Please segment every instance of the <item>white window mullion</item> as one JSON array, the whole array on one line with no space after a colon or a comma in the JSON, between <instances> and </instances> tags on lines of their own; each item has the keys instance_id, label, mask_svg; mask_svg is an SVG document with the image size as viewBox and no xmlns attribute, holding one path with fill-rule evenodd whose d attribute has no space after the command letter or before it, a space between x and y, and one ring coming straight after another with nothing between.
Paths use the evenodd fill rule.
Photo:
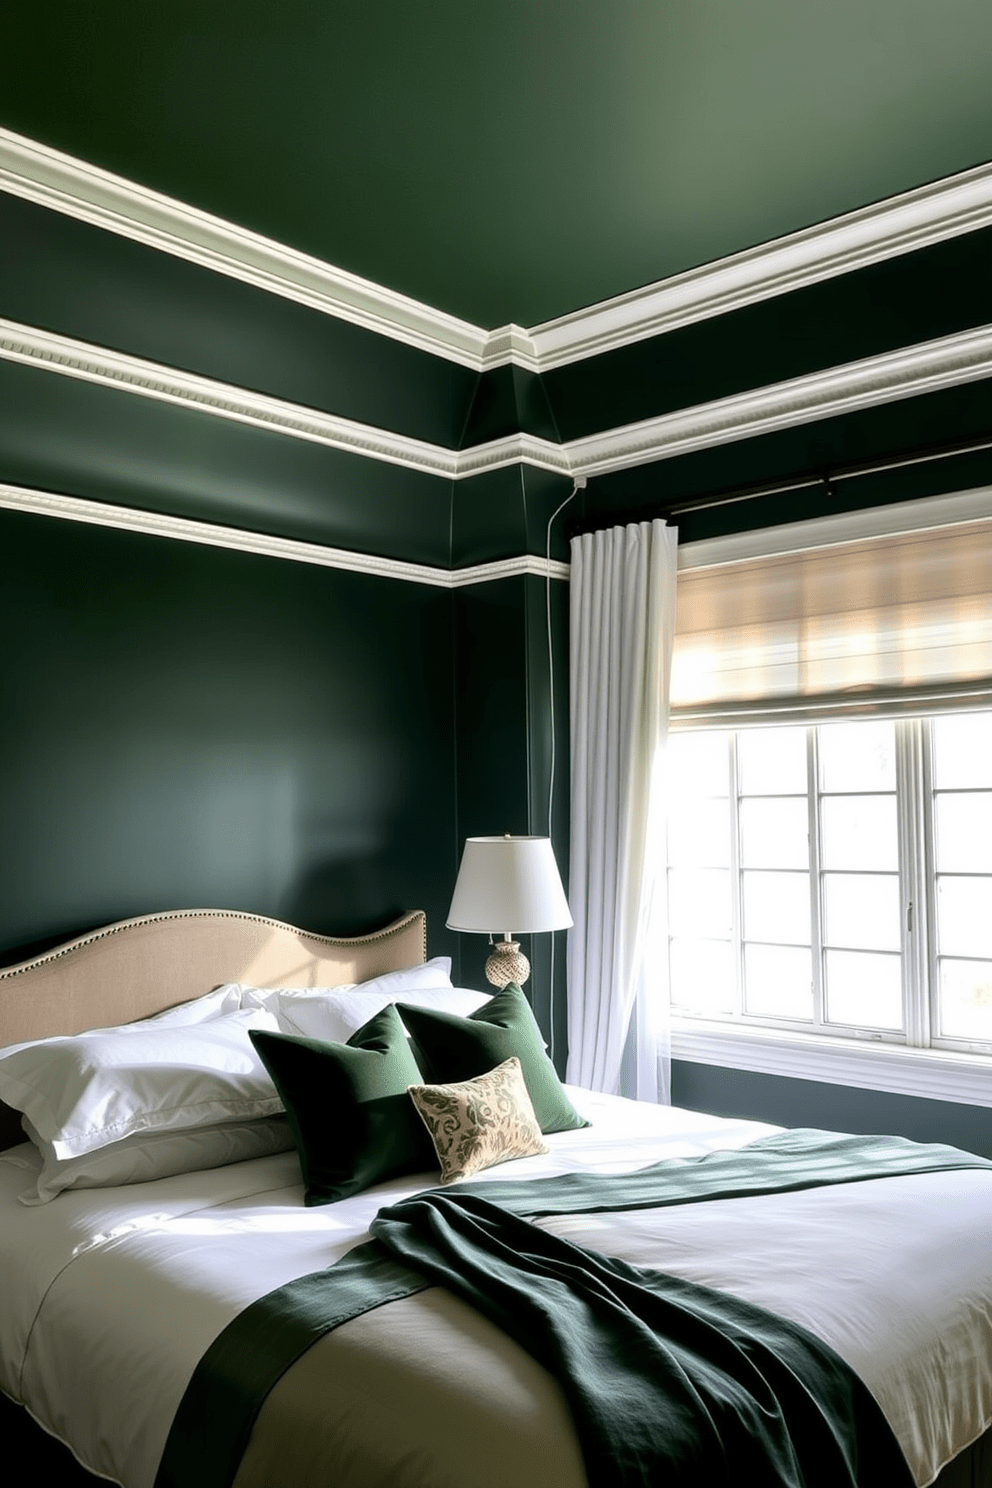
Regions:
<instances>
[{"instance_id":1,"label":"white window mullion","mask_svg":"<svg viewBox=\"0 0 992 1488\"><path fill-rule=\"evenodd\" d=\"M818 751L818 730L814 727L807 729L807 786L809 861L812 989L813 995L813 1023L816 1030L822 1030L826 1021L824 994L823 937L822 928L823 898L821 876L821 849L819 772Z\"/></svg>"},{"instance_id":2,"label":"white window mullion","mask_svg":"<svg viewBox=\"0 0 992 1488\"><path fill-rule=\"evenodd\" d=\"M730 830L730 864L732 936L734 975L734 1016L740 1018L744 1011L744 948L743 925L743 881L739 807L740 795L736 732L728 734L728 751Z\"/></svg>"},{"instance_id":3,"label":"white window mullion","mask_svg":"<svg viewBox=\"0 0 992 1488\"><path fill-rule=\"evenodd\" d=\"M928 926L932 921L931 887L932 839L932 814L925 778L925 758L929 753L923 742L929 728L924 720L914 719L896 725L897 816L898 820L902 966L904 1025L908 1045L928 1048L930 1041L931 1017L929 943Z\"/></svg>"}]
</instances>

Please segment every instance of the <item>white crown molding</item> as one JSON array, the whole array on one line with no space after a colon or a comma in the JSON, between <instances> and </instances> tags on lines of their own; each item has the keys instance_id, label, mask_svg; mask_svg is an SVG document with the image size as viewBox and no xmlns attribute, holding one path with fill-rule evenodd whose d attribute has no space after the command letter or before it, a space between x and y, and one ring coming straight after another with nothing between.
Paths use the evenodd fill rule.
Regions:
<instances>
[{"instance_id":1,"label":"white crown molding","mask_svg":"<svg viewBox=\"0 0 992 1488\"><path fill-rule=\"evenodd\" d=\"M599 475L933 391L992 376L992 326L986 326L674 412L558 445L531 435L517 434L457 451L111 350L0 319L0 357L106 386L457 481L522 462L566 477Z\"/></svg>"},{"instance_id":2,"label":"white crown molding","mask_svg":"<svg viewBox=\"0 0 992 1488\"><path fill-rule=\"evenodd\" d=\"M457 454L456 479L463 479L512 464L525 463L557 474L571 476L572 468L568 445L558 445L530 434L518 433L464 449Z\"/></svg>"},{"instance_id":3,"label":"white crown molding","mask_svg":"<svg viewBox=\"0 0 992 1488\"><path fill-rule=\"evenodd\" d=\"M992 166L983 165L764 244L530 328L528 335L541 371L591 357L806 286L992 224Z\"/></svg>"},{"instance_id":4,"label":"white crown molding","mask_svg":"<svg viewBox=\"0 0 992 1488\"><path fill-rule=\"evenodd\" d=\"M562 447L529 435L517 433L461 452L195 374L0 318L0 358L10 360L242 423L453 480L523 462L563 475L571 473L568 458Z\"/></svg>"},{"instance_id":5,"label":"white crown molding","mask_svg":"<svg viewBox=\"0 0 992 1488\"><path fill-rule=\"evenodd\" d=\"M480 370L488 371L503 365L514 365L530 372L539 373L542 369L535 345L528 331L514 324L509 324L488 332Z\"/></svg>"},{"instance_id":6,"label":"white crown molding","mask_svg":"<svg viewBox=\"0 0 992 1488\"><path fill-rule=\"evenodd\" d=\"M568 454L572 474L588 477L667 458L958 385L992 376L992 325L971 330L739 394L569 442L562 447Z\"/></svg>"},{"instance_id":7,"label":"white crown molding","mask_svg":"<svg viewBox=\"0 0 992 1488\"><path fill-rule=\"evenodd\" d=\"M489 331L14 132L0 128L0 189L438 356L481 372L510 363L536 373L605 352L992 224L992 165L983 165L770 242L526 329L511 324Z\"/></svg>"},{"instance_id":8,"label":"white crown molding","mask_svg":"<svg viewBox=\"0 0 992 1488\"><path fill-rule=\"evenodd\" d=\"M685 1061L977 1106L992 1107L992 1059L947 1051L782 1031L739 1025L696 1024L682 1019L672 1029L672 1058Z\"/></svg>"},{"instance_id":9,"label":"white crown molding","mask_svg":"<svg viewBox=\"0 0 992 1488\"><path fill-rule=\"evenodd\" d=\"M532 555L522 555L517 557L451 570L449 574L449 587L454 589L510 577L527 576L568 581L570 574L570 564Z\"/></svg>"},{"instance_id":10,"label":"white crown molding","mask_svg":"<svg viewBox=\"0 0 992 1488\"><path fill-rule=\"evenodd\" d=\"M565 581L569 576L569 564L528 555L451 570L274 536L181 517L0 483L0 508L35 515L80 522L269 557L432 586L451 590L525 574Z\"/></svg>"},{"instance_id":11,"label":"white crown molding","mask_svg":"<svg viewBox=\"0 0 992 1488\"><path fill-rule=\"evenodd\" d=\"M124 178L5 129L0 129L0 189L125 237L476 370L481 370L488 339L487 332L465 321Z\"/></svg>"},{"instance_id":12,"label":"white crown molding","mask_svg":"<svg viewBox=\"0 0 992 1488\"><path fill-rule=\"evenodd\" d=\"M199 411L451 479L458 474L458 452L351 420L126 354L0 319L0 357L164 402L195 408Z\"/></svg>"}]
</instances>

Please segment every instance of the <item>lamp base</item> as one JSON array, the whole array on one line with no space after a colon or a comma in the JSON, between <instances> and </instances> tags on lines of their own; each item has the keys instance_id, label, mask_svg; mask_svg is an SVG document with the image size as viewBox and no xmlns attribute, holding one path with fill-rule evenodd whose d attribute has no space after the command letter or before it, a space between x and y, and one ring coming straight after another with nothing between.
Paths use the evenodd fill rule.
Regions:
<instances>
[{"instance_id":1,"label":"lamp base","mask_svg":"<svg viewBox=\"0 0 992 1488\"><path fill-rule=\"evenodd\" d=\"M490 984L501 989L512 982L521 987L529 976L531 967L528 958L522 953L518 942L507 938L496 942L492 951L485 964L485 975Z\"/></svg>"}]
</instances>

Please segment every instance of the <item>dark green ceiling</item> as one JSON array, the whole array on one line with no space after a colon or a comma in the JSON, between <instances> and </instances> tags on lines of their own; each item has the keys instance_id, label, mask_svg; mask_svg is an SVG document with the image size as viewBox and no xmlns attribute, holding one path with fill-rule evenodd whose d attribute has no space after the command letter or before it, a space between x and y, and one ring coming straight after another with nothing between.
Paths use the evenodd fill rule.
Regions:
<instances>
[{"instance_id":1,"label":"dark green ceiling","mask_svg":"<svg viewBox=\"0 0 992 1488\"><path fill-rule=\"evenodd\" d=\"M992 158L991 0L154 0L37 0L7 9L0 123L482 325L535 323Z\"/></svg>"}]
</instances>

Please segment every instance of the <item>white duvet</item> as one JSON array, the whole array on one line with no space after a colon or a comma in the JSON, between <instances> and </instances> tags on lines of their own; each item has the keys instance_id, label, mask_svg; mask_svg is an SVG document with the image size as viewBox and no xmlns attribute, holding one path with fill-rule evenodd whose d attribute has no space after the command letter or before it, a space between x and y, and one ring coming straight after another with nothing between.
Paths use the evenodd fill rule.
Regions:
<instances>
[{"instance_id":1,"label":"white duvet","mask_svg":"<svg viewBox=\"0 0 992 1488\"><path fill-rule=\"evenodd\" d=\"M290 1279L328 1266L362 1239L376 1210L437 1180L398 1180L340 1204L306 1209L295 1153L277 1154L224 1168L112 1189L68 1191L44 1207L26 1208L16 1201L40 1163L27 1143L0 1157L0 1387L71 1448L87 1468L131 1488L151 1488L172 1418L198 1360L217 1334L247 1304ZM840 1353L872 1390L898 1436L920 1487L992 1424L992 1171L963 1170L623 1214L556 1217L539 1223L576 1242L739 1295L806 1326ZM571 1100L593 1123L588 1129L549 1136L550 1156L509 1162L474 1181L546 1176L574 1170L626 1171L658 1160L738 1147L777 1128L611 1098L568 1087Z\"/></svg>"}]
</instances>

